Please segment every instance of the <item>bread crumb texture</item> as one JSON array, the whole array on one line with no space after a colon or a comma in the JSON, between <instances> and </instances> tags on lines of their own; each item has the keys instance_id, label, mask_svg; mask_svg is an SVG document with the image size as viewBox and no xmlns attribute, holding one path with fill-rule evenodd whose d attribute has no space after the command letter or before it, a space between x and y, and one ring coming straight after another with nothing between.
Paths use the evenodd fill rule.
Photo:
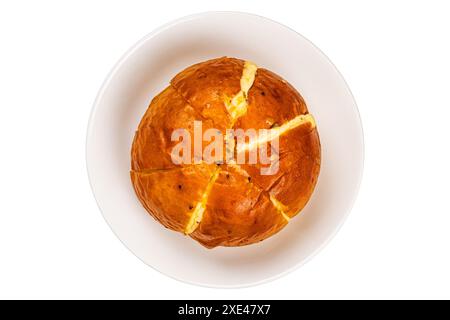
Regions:
<instances>
[{"instance_id":1,"label":"bread crumb texture","mask_svg":"<svg viewBox=\"0 0 450 320\"><path fill-rule=\"evenodd\" d=\"M152 100L138 127L131 149L131 180L136 193L144 208L158 221L167 228L186 234L208 248L219 246L241 246L259 242L275 234L288 224L289 220L301 211L310 198L316 184L320 168L320 143L315 121L298 91L282 78L268 70L257 67L254 63L234 58L222 57L193 65L182 71L171 80L170 85ZM175 129L184 128L193 136L193 121L202 121L203 131L214 127L223 133L227 144L226 129L267 129L266 134L251 142L240 146L236 153L248 153L263 144L270 143L275 138L279 138L278 171L272 175L261 175L262 164L238 164L234 163L214 164L201 163L176 165L171 160L171 151L178 142L171 141L171 134Z\"/></svg>"}]
</instances>

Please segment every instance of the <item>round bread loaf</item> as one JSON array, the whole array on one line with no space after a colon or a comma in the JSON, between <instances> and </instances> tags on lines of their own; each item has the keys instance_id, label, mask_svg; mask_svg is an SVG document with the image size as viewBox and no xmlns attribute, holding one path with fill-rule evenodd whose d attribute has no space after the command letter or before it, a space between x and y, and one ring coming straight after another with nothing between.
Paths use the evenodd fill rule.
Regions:
<instances>
[{"instance_id":1,"label":"round bread loaf","mask_svg":"<svg viewBox=\"0 0 450 320\"><path fill-rule=\"evenodd\" d=\"M193 65L179 73L171 80L170 85L152 100L137 129L131 151L131 180L139 200L148 212L165 227L188 235L206 247L246 245L261 241L280 231L307 203L314 189L320 170L320 144L315 122L300 94L286 81L272 72L240 59L223 57ZM270 174L263 174L262 169L267 168L267 163L237 162L233 159L221 161L203 161L196 158L193 143L189 146L191 152L187 152L191 160L186 163L174 163L172 156L173 149L180 142L172 137L173 131L182 128L191 135L195 135L194 121L201 121L202 130L214 129L223 134L226 146L229 129L265 129L268 134L252 142L246 139L242 145L233 144L233 154L241 154L248 160L251 152L266 143L270 146L277 139L276 163L269 163L278 167ZM203 140L201 144L203 150L211 143Z\"/></svg>"}]
</instances>

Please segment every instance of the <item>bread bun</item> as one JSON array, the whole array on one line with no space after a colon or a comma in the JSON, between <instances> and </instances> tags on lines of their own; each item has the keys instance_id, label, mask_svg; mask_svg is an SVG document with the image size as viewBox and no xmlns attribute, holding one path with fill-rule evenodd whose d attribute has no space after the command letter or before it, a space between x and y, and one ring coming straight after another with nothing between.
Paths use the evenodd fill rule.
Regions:
<instances>
[{"instance_id":1,"label":"bread bun","mask_svg":"<svg viewBox=\"0 0 450 320\"><path fill-rule=\"evenodd\" d=\"M300 94L288 83L276 74L239 59L223 57L193 65L179 73L171 80L170 85L152 100L137 129L131 149L131 180L139 200L148 212L165 227L188 235L206 247L247 245L261 241L280 231L307 203L314 189L320 170L320 143L315 122ZM214 128L224 135L227 144L227 129L267 129L268 136L262 136L252 142L235 146L233 152L249 158L252 151L267 142L269 146L275 146L274 137L278 139L278 158L273 164L278 168L271 175L262 173L267 164L230 161L198 161L193 142L185 156L191 160L186 163L175 163L171 157L173 149L180 142L171 140L174 130L182 128L194 137L194 121L201 121L203 131ZM201 141L203 151L210 142Z\"/></svg>"}]
</instances>

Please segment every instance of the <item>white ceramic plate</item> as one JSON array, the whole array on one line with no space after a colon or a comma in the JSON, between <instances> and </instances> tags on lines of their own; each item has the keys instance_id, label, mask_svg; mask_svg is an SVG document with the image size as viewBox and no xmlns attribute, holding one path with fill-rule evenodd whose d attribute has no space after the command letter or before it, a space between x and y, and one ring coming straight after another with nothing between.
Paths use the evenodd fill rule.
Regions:
<instances>
[{"instance_id":1,"label":"white ceramic plate","mask_svg":"<svg viewBox=\"0 0 450 320\"><path fill-rule=\"evenodd\" d=\"M193 284L218 287L237 287L253 285L271 280L287 273L300 266L318 251L337 231L350 211L358 191L363 169L363 134L357 107L350 91L341 75L323 53L301 35L282 25L262 17L243 13L227 12L210 12L182 18L154 31L136 44L123 56L107 78L94 104L87 135L87 165L90 182L98 204L107 222L117 236L134 254L148 265L169 276ZM135 130L151 99L166 86L174 75L189 65L219 56L230 56L254 61L260 66L271 70L288 80L305 98L310 112L315 116L322 145L322 165L317 187L307 207L278 234L258 244L242 247L207 250L188 237L165 229L146 212L137 199L130 181L130 149Z\"/></svg>"}]
</instances>

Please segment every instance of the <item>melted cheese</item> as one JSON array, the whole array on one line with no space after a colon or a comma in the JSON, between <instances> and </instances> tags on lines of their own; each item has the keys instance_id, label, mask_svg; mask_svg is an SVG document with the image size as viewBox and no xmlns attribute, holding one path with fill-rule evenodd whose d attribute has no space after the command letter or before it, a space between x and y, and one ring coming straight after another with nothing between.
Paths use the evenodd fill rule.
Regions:
<instances>
[{"instance_id":1,"label":"melted cheese","mask_svg":"<svg viewBox=\"0 0 450 320\"><path fill-rule=\"evenodd\" d=\"M314 118L310 113L305 115L300 115L278 127L267 130L265 134L260 134L257 139L252 140L249 143L237 145L237 149L238 153L248 150L252 150L262 144L268 143L269 142L289 131L301 125L309 123L313 129L316 126Z\"/></svg>"},{"instance_id":2,"label":"melted cheese","mask_svg":"<svg viewBox=\"0 0 450 320\"><path fill-rule=\"evenodd\" d=\"M248 104L247 101L248 93L254 82L257 70L258 67L253 63L249 61L245 61L244 67L240 81L240 90L234 97L229 100L227 99L225 102L226 107L231 117L233 124L240 117L244 115L247 111Z\"/></svg>"},{"instance_id":3,"label":"melted cheese","mask_svg":"<svg viewBox=\"0 0 450 320\"><path fill-rule=\"evenodd\" d=\"M248 93L253 84L255 79L256 73L258 67L253 63L249 61L245 61L244 67L242 75L240 82L241 90L242 91L244 92L246 97L248 96Z\"/></svg>"},{"instance_id":4,"label":"melted cheese","mask_svg":"<svg viewBox=\"0 0 450 320\"><path fill-rule=\"evenodd\" d=\"M287 209L287 207L279 201L272 195L270 195L270 199L275 208L276 208L283 217L285 220L289 222L290 220L289 216L285 213Z\"/></svg>"},{"instance_id":5,"label":"melted cheese","mask_svg":"<svg viewBox=\"0 0 450 320\"><path fill-rule=\"evenodd\" d=\"M207 186L200 200L196 205L192 213L189 221L186 227L184 232L186 235L192 233L198 226L202 220L204 212L206 208L206 204L207 202L213 186L220 172L220 168L216 168L215 172L211 176Z\"/></svg>"}]
</instances>

